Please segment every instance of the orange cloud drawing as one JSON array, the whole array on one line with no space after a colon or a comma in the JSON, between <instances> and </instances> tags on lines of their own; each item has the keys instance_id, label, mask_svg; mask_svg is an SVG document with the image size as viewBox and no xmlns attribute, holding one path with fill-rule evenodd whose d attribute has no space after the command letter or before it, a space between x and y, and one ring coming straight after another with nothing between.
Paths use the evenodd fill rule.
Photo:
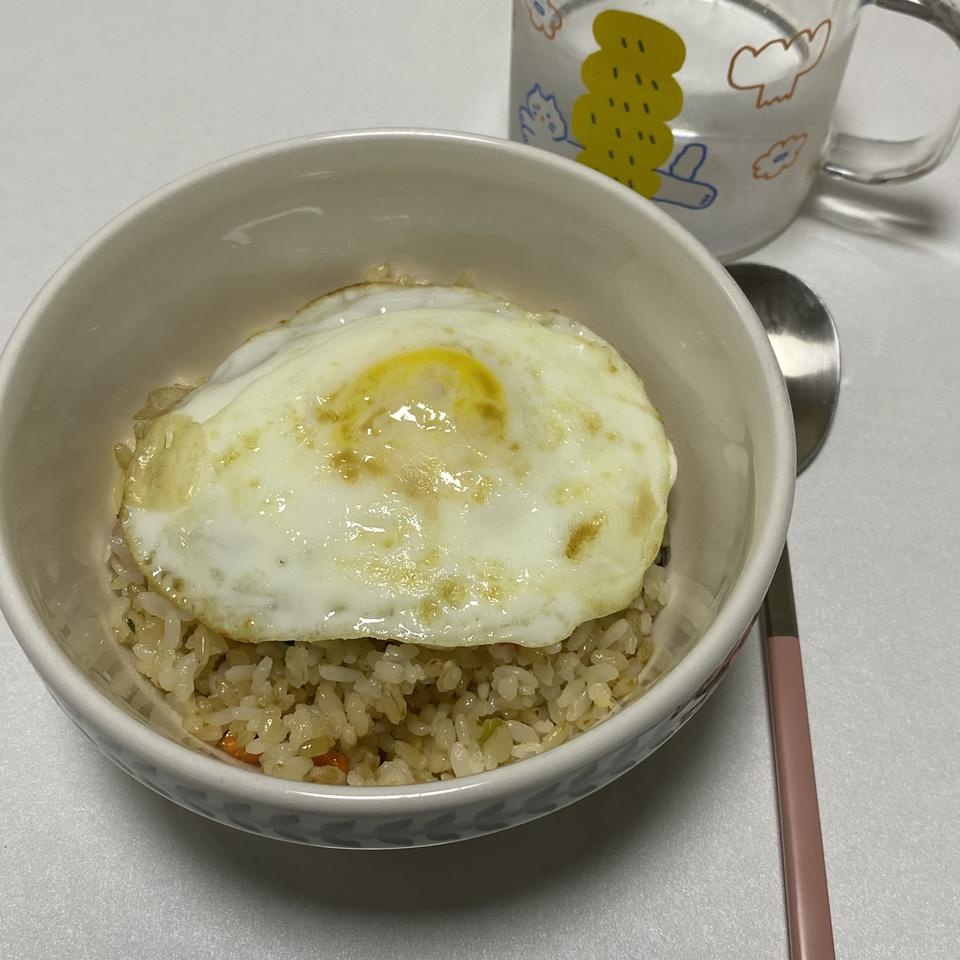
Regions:
<instances>
[{"instance_id":1,"label":"orange cloud drawing","mask_svg":"<svg viewBox=\"0 0 960 960\"><path fill-rule=\"evenodd\" d=\"M789 100L794 94L799 78L814 69L821 60L830 36L832 25L830 19L825 19L814 28L801 31L789 39L775 39L758 48L746 45L736 51L730 61L727 78L731 87L741 90L757 90L756 105L758 109Z\"/></svg>"},{"instance_id":2,"label":"orange cloud drawing","mask_svg":"<svg viewBox=\"0 0 960 960\"><path fill-rule=\"evenodd\" d=\"M775 178L795 163L807 139L807 134L799 133L790 136L783 140L775 142L768 150L752 163L753 177L757 179L771 180Z\"/></svg>"},{"instance_id":3,"label":"orange cloud drawing","mask_svg":"<svg viewBox=\"0 0 960 960\"><path fill-rule=\"evenodd\" d=\"M524 0L531 23L538 31L543 33L548 39L552 39L561 28L563 23L563 18L556 6L549 0Z\"/></svg>"}]
</instances>

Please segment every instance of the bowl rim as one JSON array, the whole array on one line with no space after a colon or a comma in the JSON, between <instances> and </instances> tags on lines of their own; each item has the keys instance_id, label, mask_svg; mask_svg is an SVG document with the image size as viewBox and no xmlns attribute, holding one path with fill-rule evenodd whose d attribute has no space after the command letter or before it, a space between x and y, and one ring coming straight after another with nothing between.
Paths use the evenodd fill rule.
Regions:
<instances>
[{"instance_id":1,"label":"bowl rim","mask_svg":"<svg viewBox=\"0 0 960 960\"><path fill-rule=\"evenodd\" d=\"M580 770L644 734L691 700L754 621L784 545L792 507L795 476L795 444L791 409L780 369L760 321L731 277L699 241L650 201L588 167L529 146L481 134L420 128L375 128L314 134L268 143L216 160L156 189L109 220L66 259L29 304L0 355L0 407L3 411L17 362L55 295L113 235L167 200L225 172L287 154L343 142L435 142L509 156L512 162L540 167L551 176L579 178L594 189L610 193L685 249L741 317L762 376L773 422L771 491L767 508L769 520L726 601L703 636L662 681L617 714L554 749L516 763L463 778L404 786L351 787L301 783L271 777L196 751L165 736L111 701L59 645L36 613L17 571L7 530L0 514L0 607L11 630L56 701L83 728L87 723L101 738L118 743L123 750L178 779L203 787L213 787L237 799L289 811L356 818L410 813L414 799L417 812L448 811L452 805L493 801L518 792L530 792Z\"/></svg>"}]
</instances>

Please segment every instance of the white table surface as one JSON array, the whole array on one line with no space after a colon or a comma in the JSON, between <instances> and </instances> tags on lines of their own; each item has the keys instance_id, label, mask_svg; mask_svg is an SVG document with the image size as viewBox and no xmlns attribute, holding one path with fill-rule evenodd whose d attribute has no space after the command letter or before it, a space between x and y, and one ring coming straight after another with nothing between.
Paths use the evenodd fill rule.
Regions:
<instances>
[{"instance_id":1,"label":"white table surface","mask_svg":"<svg viewBox=\"0 0 960 960\"><path fill-rule=\"evenodd\" d=\"M635 772L567 810L513 831L453 847L366 853L301 849L228 830L171 805L113 768L59 711L0 620L0 649L5 667L0 708L0 952L3 958L451 958L783 958L786 953L774 786L759 644L752 640L715 696L685 729ZM866 190L822 182L798 223L754 258L786 266L810 281L832 307L841 332L844 369L841 408L828 446L799 484L791 538L838 951L842 958L956 958L960 953L960 645L957 622L960 605L960 415L960 149L942 169L913 185ZM195 167L253 144L314 131L381 125L418 125L503 134L506 129L509 11L507 0L313 0L280 4L251 0L4 0L0 9L0 343L46 277L93 229L146 192ZM960 57L930 29L871 12L861 32L843 103L860 130L891 134L922 133L960 87Z\"/></svg>"}]
</instances>

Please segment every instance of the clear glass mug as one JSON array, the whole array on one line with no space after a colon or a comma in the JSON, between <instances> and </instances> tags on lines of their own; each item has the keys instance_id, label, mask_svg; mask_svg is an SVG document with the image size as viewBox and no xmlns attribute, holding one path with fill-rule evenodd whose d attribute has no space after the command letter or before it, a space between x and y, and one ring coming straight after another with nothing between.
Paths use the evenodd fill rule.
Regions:
<instances>
[{"instance_id":1,"label":"clear glass mug","mask_svg":"<svg viewBox=\"0 0 960 960\"><path fill-rule=\"evenodd\" d=\"M769 241L795 218L819 169L864 184L910 179L931 170L947 156L960 126L960 111L948 127L912 141L890 142L850 136L831 129L831 117L858 23L863 0L693 0L514 0L511 88L511 138L570 157L604 172L661 205L724 260L734 259ZM872 0L878 7L914 16L940 27L960 45L960 10L948 0Z\"/></svg>"}]
</instances>

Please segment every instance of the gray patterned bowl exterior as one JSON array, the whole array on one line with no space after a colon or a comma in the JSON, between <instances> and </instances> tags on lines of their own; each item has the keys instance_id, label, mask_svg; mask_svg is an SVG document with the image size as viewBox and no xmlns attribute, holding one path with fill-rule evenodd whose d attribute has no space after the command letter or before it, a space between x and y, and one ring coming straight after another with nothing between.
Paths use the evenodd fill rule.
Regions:
<instances>
[{"instance_id":1,"label":"gray patterned bowl exterior","mask_svg":"<svg viewBox=\"0 0 960 960\"><path fill-rule=\"evenodd\" d=\"M593 171L536 149L471 135L413 130L327 135L263 147L189 175L122 214L82 247L54 276L27 311L0 359L0 602L11 629L59 704L101 751L134 777L169 800L226 825L283 840L336 847L390 847L451 842L507 828L560 808L616 779L658 747L690 717L718 682L758 610L785 540L794 482L793 426L784 384L761 325L728 275L691 236L653 205ZM208 372L249 332L292 312L317 294L363 279L364 270L384 258L398 268L447 284L468 268L479 287L539 310L555 308L587 322L641 372L677 451L680 472L671 497L671 598L654 627L676 664L652 689L603 723L542 755L473 777L404 787L354 788L292 783L262 775L185 735L172 708L131 666L129 654L104 633L99 616L108 600L102 566L114 509L108 495L116 476L109 451L150 388Z\"/></svg>"}]
</instances>

